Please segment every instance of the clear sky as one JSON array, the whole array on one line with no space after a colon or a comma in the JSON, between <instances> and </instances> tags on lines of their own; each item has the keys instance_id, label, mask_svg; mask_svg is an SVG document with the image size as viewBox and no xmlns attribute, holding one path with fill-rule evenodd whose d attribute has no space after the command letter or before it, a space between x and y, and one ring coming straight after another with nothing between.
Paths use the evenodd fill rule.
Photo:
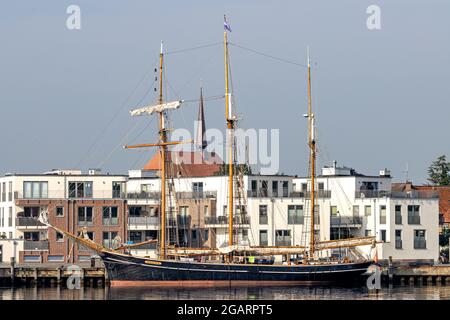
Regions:
<instances>
[{"instance_id":1,"label":"clear sky","mask_svg":"<svg viewBox=\"0 0 450 320\"><path fill-rule=\"evenodd\" d=\"M151 155L149 151L125 151L120 145L155 141L156 122L149 123L148 118L131 118L127 112L140 103L155 102L153 70L157 62L160 40L164 40L168 52L222 42L223 14L227 14L232 30L230 42L298 63L306 62L306 45L310 45L313 62L313 104L317 114L319 145L319 165L330 164L334 160L367 174L378 174L378 169L389 168L396 180L404 180L406 162L409 166L409 177L416 183L425 183L427 166L440 154L450 155L450 1L379 0L305 1L267 1L263 0L229 1L126 1L111 0L31 1L3 2L0 12L0 172L38 173L54 168L82 168L101 167L105 172L120 173L142 166ZM305 175L307 166L306 123L301 116L307 108L306 68L289 64L231 46L230 50L234 91L242 119L240 126L246 128L280 128L280 172ZM207 96L223 95L223 47L218 45L166 56L167 99L196 99L199 94L200 78ZM206 127L224 128L224 102L220 100L205 102ZM192 122L197 116L197 103L189 103L174 115L174 126L192 129ZM68 30L66 9L71 3L81 7L81 30ZM366 25L368 5L377 4L381 10L381 30L369 30Z\"/></svg>"}]
</instances>

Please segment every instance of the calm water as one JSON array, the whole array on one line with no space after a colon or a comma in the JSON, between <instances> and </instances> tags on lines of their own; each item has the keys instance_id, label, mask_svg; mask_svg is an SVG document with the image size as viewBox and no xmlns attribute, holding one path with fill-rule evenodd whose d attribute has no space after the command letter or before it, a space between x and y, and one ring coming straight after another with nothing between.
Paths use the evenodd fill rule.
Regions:
<instances>
[{"instance_id":1,"label":"calm water","mask_svg":"<svg viewBox=\"0 0 450 320\"><path fill-rule=\"evenodd\" d=\"M276 300L319 299L341 299L345 300L366 299L424 299L443 300L450 299L450 286L433 286L394 286L390 288L386 287L382 289L377 293L368 292L367 288L315 287L285 287L206 289L173 289L169 290L151 289L113 288L83 288L79 290L71 290L63 288L34 287L28 288L0 288L0 300L111 300L123 299L142 300L161 299L165 300L172 299L185 299L224 300L228 299L245 300L271 299Z\"/></svg>"}]
</instances>

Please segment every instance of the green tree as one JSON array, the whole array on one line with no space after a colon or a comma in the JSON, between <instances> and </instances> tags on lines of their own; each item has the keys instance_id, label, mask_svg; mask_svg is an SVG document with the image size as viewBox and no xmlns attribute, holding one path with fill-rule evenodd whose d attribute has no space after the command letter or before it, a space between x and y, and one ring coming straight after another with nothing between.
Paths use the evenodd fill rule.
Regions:
<instances>
[{"instance_id":1,"label":"green tree","mask_svg":"<svg viewBox=\"0 0 450 320\"><path fill-rule=\"evenodd\" d=\"M450 162L447 162L446 157L445 155L441 155L434 161L432 163L428 169L428 173L429 177L428 179L432 184L440 186L446 186L450 185Z\"/></svg>"},{"instance_id":2,"label":"green tree","mask_svg":"<svg viewBox=\"0 0 450 320\"><path fill-rule=\"evenodd\" d=\"M247 164L233 164L233 169L234 173L241 172L245 175L251 175L252 173L251 167ZM222 164L219 170L214 174L218 176L228 175L229 164Z\"/></svg>"}]
</instances>

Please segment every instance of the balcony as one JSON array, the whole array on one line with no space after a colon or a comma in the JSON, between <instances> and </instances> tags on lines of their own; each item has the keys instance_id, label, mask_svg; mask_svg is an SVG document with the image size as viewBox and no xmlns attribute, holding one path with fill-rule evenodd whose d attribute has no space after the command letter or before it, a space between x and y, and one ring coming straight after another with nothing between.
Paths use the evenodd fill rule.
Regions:
<instances>
[{"instance_id":1,"label":"balcony","mask_svg":"<svg viewBox=\"0 0 450 320\"><path fill-rule=\"evenodd\" d=\"M294 192L287 193L283 192L282 197L285 198L306 198L306 199L310 198L310 191L306 191L296 192L292 191ZM252 198L267 198L269 197L268 192L268 190L262 189L258 191L254 190L248 190L247 193L247 197ZM320 198L330 198L331 196L331 190L316 190L315 193L315 197ZM272 198L278 197L280 198L281 197L277 192L277 196L273 195L272 194Z\"/></svg>"},{"instance_id":2,"label":"balcony","mask_svg":"<svg viewBox=\"0 0 450 320\"><path fill-rule=\"evenodd\" d=\"M179 199L213 199L217 198L217 192L215 191L204 191L202 192L177 192L176 194L176 198Z\"/></svg>"},{"instance_id":3,"label":"balcony","mask_svg":"<svg viewBox=\"0 0 450 320\"><path fill-rule=\"evenodd\" d=\"M161 193L159 192L136 192L134 193L127 193L127 196L126 194L127 199L134 199L155 200L160 200L161 196Z\"/></svg>"},{"instance_id":4,"label":"balcony","mask_svg":"<svg viewBox=\"0 0 450 320\"><path fill-rule=\"evenodd\" d=\"M49 250L49 242L47 241L24 241L24 250L31 251L37 250L38 251Z\"/></svg>"},{"instance_id":5,"label":"balcony","mask_svg":"<svg viewBox=\"0 0 450 320\"><path fill-rule=\"evenodd\" d=\"M390 191L380 190L365 190L361 191L355 191L355 198L378 198L389 197L395 199L409 199L407 198L416 199L438 199L439 195L438 191L420 190L416 190L405 192Z\"/></svg>"},{"instance_id":6,"label":"balcony","mask_svg":"<svg viewBox=\"0 0 450 320\"><path fill-rule=\"evenodd\" d=\"M16 226L19 227L35 228L40 227L45 227L45 225L38 221L37 217L17 217L16 220Z\"/></svg>"},{"instance_id":7,"label":"balcony","mask_svg":"<svg viewBox=\"0 0 450 320\"><path fill-rule=\"evenodd\" d=\"M205 217L205 226L210 227L214 225L216 226L220 226L224 227L228 226L228 220L229 220L228 216L220 216L216 217ZM242 215L244 216L237 216L233 218L233 225L239 226L242 225L249 225L250 223L250 217L246 215Z\"/></svg>"},{"instance_id":8,"label":"balcony","mask_svg":"<svg viewBox=\"0 0 450 320\"><path fill-rule=\"evenodd\" d=\"M341 217L331 217L331 226L335 227L338 226L343 226L347 227L352 226L357 227L361 227L362 223L362 217L354 217L348 216L345 216Z\"/></svg>"},{"instance_id":9,"label":"balcony","mask_svg":"<svg viewBox=\"0 0 450 320\"><path fill-rule=\"evenodd\" d=\"M131 225L143 226L152 225L158 225L159 223L159 217L155 216L153 217L129 217L128 220L128 224Z\"/></svg>"},{"instance_id":10,"label":"balcony","mask_svg":"<svg viewBox=\"0 0 450 320\"><path fill-rule=\"evenodd\" d=\"M99 190L95 189L90 192L81 192L77 193L72 191L65 191L62 185L61 189L47 190L38 194L33 194L21 192L14 192L14 199L19 200L43 200L66 199L125 199L126 195L124 192L120 192L116 190Z\"/></svg>"}]
</instances>

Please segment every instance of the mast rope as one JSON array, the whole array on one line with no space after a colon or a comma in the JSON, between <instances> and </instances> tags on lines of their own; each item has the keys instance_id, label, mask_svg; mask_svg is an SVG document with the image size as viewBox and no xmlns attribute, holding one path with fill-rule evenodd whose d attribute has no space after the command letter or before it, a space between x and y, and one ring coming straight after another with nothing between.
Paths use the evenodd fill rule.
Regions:
<instances>
[{"instance_id":1,"label":"mast rope","mask_svg":"<svg viewBox=\"0 0 450 320\"><path fill-rule=\"evenodd\" d=\"M188 48L171 51L165 52L165 55L168 55L180 53L197 50L209 47L212 47L224 44L221 42L215 42L217 43L212 43L204 45Z\"/></svg>"},{"instance_id":2,"label":"mast rope","mask_svg":"<svg viewBox=\"0 0 450 320\"><path fill-rule=\"evenodd\" d=\"M282 58L267 54L256 50L239 45L235 43L229 42L229 44L236 47L256 54L282 62L289 64L303 67L307 68L307 65L299 63Z\"/></svg>"}]
</instances>

